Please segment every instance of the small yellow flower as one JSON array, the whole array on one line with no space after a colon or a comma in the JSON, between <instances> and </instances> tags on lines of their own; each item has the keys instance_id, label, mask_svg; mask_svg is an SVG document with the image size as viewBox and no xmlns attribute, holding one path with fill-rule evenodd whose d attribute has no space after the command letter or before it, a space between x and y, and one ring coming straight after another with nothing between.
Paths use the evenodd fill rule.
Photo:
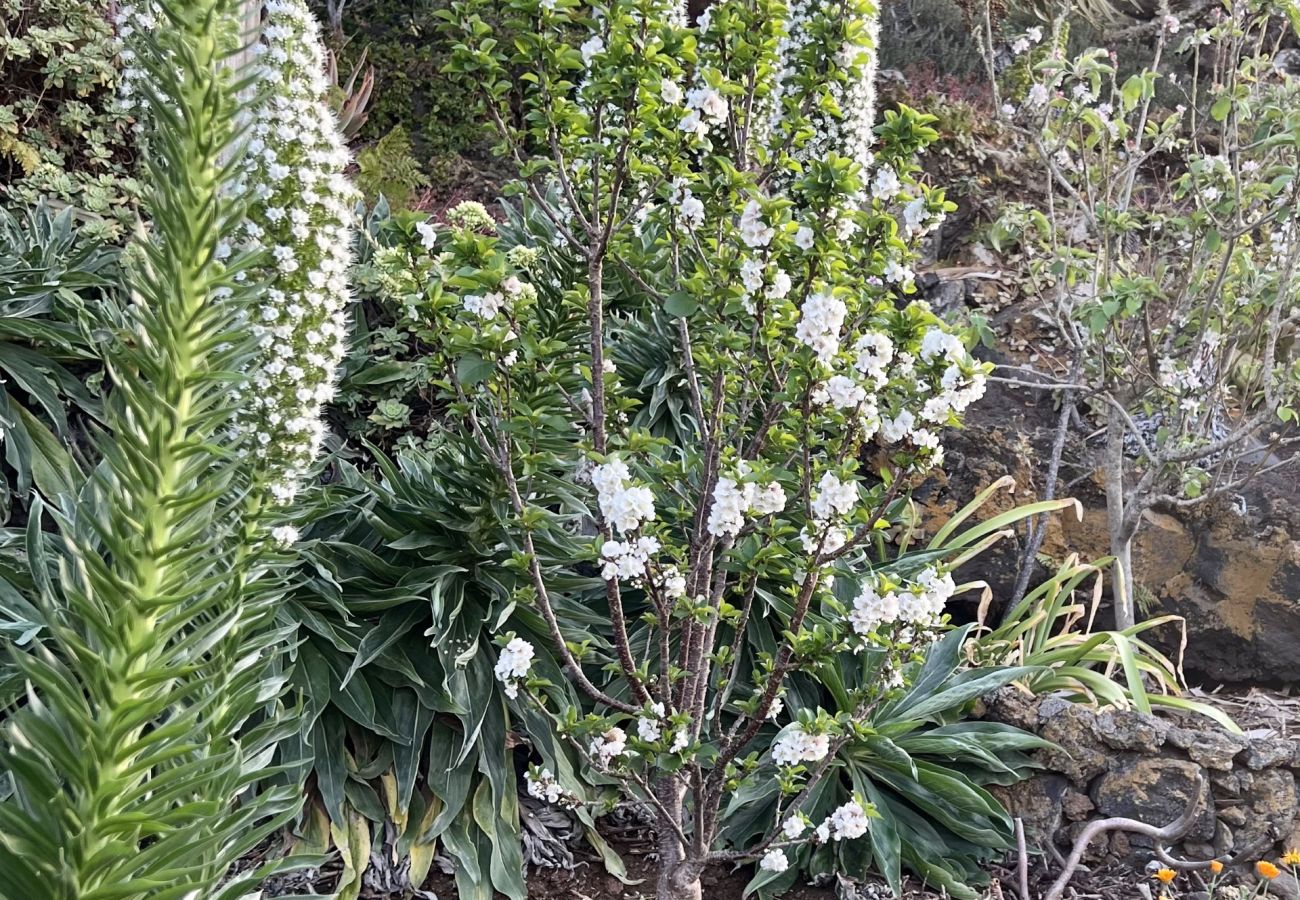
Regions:
<instances>
[{"instance_id":1,"label":"small yellow flower","mask_svg":"<svg viewBox=\"0 0 1300 900\"><path fill-rule=\"evenodd\" d=\"M1264 860L1259 860L1255 866L1256 872L1262 877L1269 880L1275 879L1280 873L1280 869L1274 863Z\"/></svg>"},{"instance_id":2,"label":"small yellow flower","mask_svg":"<svg viewBox=\"0 0 1300 900\"><path fill-rule=\"evenodd\" d=\"M1293 866L1300 865L1300 848L1290 848L1281 856L1281 862L1286 865Z\"/></svg>"},{"instance_id":3,"label":"small yellow flower","mask_svg":"<svg viewBox=\"0 0 1300 900\"><path fill-rule=\"evenodd\" d=\"M1218 860L1212 860L1209 865L1210 871L1215 875L1222 873L1224 867L1223 863Z\"/></svg>"},{"instance_id":4,"label":"small yellow flower","mask_svg":"<svg viewBox=\"0 0 1300 900\"><path fill-rule=\"evenodd\" d=\"M1163 883L1168 884L1172 882L1176 877L1176 873L1174 870L1167 868L1161 868L1155 873L1155 877Z\"/></svg>"}]
</instances>

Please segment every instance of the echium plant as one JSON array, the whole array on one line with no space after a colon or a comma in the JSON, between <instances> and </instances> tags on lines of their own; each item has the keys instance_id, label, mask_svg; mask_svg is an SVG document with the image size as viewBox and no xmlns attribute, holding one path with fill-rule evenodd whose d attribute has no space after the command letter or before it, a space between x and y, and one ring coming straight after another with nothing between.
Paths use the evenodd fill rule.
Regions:
<instances>
[{"instance_id":1,"label":"echium plant","mask_svg":"<svg viewBox=\"0 0 1300 900\"><path fill-rule=\"evenodd\" d=\"M522 636L503 634L496 672L523 715L544 712L591 767L653 810L660 839L660 898L700 897L700 873L710 861L760 859L770 872L788 866L787 852L863 837L874 810L866 797L854 797L817 822L804 821L806 799L932 634L955 587L940 552L894 558L885 536L911 483L943 460L939 436L983 390L985 369L923 303L910 302L910 247L947 208L943 196L916 181L915 154L936 135L908 108L889 112L876 132L871 171L843 150L872 144L870 134L831 147L812 116L847 117L837 104L870 69L868 4L833 4L812 14L817 40L784 44L786 9L770 0L725 0L692 28L663 0L586 7L561 0L466 0L447 13L461 37L450 68L478 90L505 152L519 163L522 204L557 232L559 247L500 247L490 219L460 209L447 228L420 226L430 256L385 254L423 288L412 304L424 318L451 428L464 429L501 478L516 569L528 579L516 602L535 610L568 679L594 701L596 712L582 719L531 666L539 650ZM661 335L679 368L683 429L668 440L637 426L645 385L622 381L614 356L632 336ZM862 684L841 712L785 707L784 696L795 674L820 678L843 651L877 658L879 677ZM778 780L783 798L762 836L750 846L720 844L723 798L756 779ZM611 652L569 642L561 597L597 574L603 588L595 603L610 625ZM586 558L553 560L542 549L547 531L574 520L581 510L590 536ZM537 286L529 270L542 251L571 259L573 280ZM566 803L550 771L532 771L531 792ZM509 48L494 42L488 14L519 36ZM522 97L512 91L511 71L525 72ZM798 65L780 57L782 45L801 56ZM854 109L859 129L874 118Z\"/></svg>"},{"instance_id":2,"label":"echium plant","mask_svg":"<svg viewBox=\"0 0 1300 900\"><path fill-rule=\"evenodd\" d=\"M324 432L320 410L334 395L336 370L346 348L347 271L351 261L354 189L343 173L350 160L328 98L325 54L315 18L303 0L269 0L261 5L261 27L250 53L255 83L239 123L250 132L246 165L228 189L248 196L248 216L232 239L219 248L219 255L265 250L264 263L249 276L267 283L263 302L250 311L250 327L260 346L255 368L236 392L240 413L231 427L232 442L273 474L272 495L279 504L291 501L319 452ZM134 107L140 88L140 72L134 63L136 41L158 22L158 9L151 0L121 7L117 16L124 60L123 106Z\"/></svg>"},{"instance_id":3,"label":"echium plant","mask_svg":"<svg viewBox=\"0 0 1300 900\"><path fill-rule=\"evenodd\" d=\"M1216 10L1203 28L1165 13L1159 20L1153 65L1120 82L1112 55L1096 48L1070 60L1058 49L1044 56L1020 107L1003 109L1025 131L1044 169L1047 195L1042 209L1009 206L994 231L995 241L1019 241L1026 253L1029 288L1040 297L1065 351L1054 371L1039 363L1030 382L1093 403L1107 439L1104 465L1111 548L1116 560L1116 614L1121 628L1134 625L1132 542L1148 508L1187 509L1237 491L1252 478L1296 459L1283 449L1300 394L1300 361L1293 335L1300 320L1300 235L1295 224L1300 185L1293 176L1300 161L1300 82L1274 65L1272 37L1293 26L1295 4L1251 1ZM1193 77L1166 76L1162 62L1174 53L1186 58ZM1184 102L1162 110L1156 88ZM1026 50L1036 33L1015 43Z\"/></svg>"},{"instance_id":4,"label":"echium plant","mask_svg":"<svg viewBox=\"0 0 1300 900\"><path fill-rule=\"evenodd\" d=\"M268 762L293 716L257 714L277 711L284 681L269 669L288 636L273 625L278 581L270 549L267 477L221 445L235 411L229 387L259 350L242 322L258 296L251 254L223 255L248 210L228 186L242 166L238 98L248 86L226 63L239 44L234 0L160 0L157 25L133 49L150 124L144 206L149 218L131 252L129 332L105 359L111 389L95 449L99 462L75 494L59 494L48 517L35 506L26 541L42 628L27 651L12 656L28 688L0 729L0 763L13 790L0 806L0 896L14 900L116 898L238 898L254 890L264 872L226 878L231 864L292 816L300 803L292 788L250 789L273 771ZM42 531L52 518L58 536Z\"/></svg>"},{"instance_id":5,"label":"echium plant","mask_svg":"<svg viewBox=\"0 0 1300 900\"><path fill-rule=\"evenodd\" d=\"M267 249L266 302L252 313L251 328L260 346L259 365L240 393L241 415L235 427L234 439L275 473L271 491L279 503L290 501L318 455L323 435L322 408L334 395L336 370L346 350L347 271L351 261L353 209L357 194L343 173L350 160L335 117L327 103L326 60L316 20L304 0L270 0L265 4L260 40L254 47L263 99L253 105L247 181L238 186L252 193L249 216L238 239L241 250Z\"/></svg>"}]
</instances>

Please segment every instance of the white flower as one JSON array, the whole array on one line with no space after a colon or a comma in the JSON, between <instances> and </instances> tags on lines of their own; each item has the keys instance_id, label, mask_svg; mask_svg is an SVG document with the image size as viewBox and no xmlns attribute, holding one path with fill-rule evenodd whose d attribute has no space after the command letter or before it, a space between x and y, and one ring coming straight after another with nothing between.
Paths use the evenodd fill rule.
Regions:
<instances>
[{"instance_id":1,"label":"white flower","mask_svg":"<svg viewBox=\"0 0 1300 900\"><path fill-rule=\"evenodd\" d=\"M710 534L720 537L737 534L743 526L745 515L752 514L762 516L774 514L784 509L786 502L785 492L779 483L773 482L760 486L753 483L742 483L735 477L720 477L714 488L710 513L706 526Z\"/></svg>"},{"instance_id":2,"label":"white flower","mask_svg":"<svg viewBox=\"0 0 1300 900\"><path fill-rule=\"evenodd\" d=\"M894 356L894 345L887 335L877 332L864 332L853 345L857 355L854 362L854 367L857 371L874 380L877 387L884 387L888 381L888 375L885 368Z\"/></svg>"},{"instance_id":3,"label":"white flower","mask_svg":"<svg viewBox=\"0 0 1300 900\"><path fill-rule=\"evenodd\" d=\"M814 735L807 732L801 723L794 723L781 732L772 746L772 759L779 766L792 766L804 762L818 762L829 753L829 735L821 734Z\"/></svg>"},{"instance_id":4,"label":"white flower","mask_svg":"<svg viewBox=\"0 0 1300 900\"><path fill-rule=\"evenodd\" d=\"M777 873L784 872L789 866L788 860L783 850L774 848L765 853L760 862L760 869Z\"/></svg>"},{"instance_id":5,"label":"white flower","mask_svg":"<svg viewBox=\"0 0 1300 900\"><path fill-rule=\"evenodd\" d=\"M494 319L505 305L505 298L501 293L493 292L485 295L465 295L462 299L463 306L466 311L484 320Z\"/></svg>"},{"instance_id":6,"label":"white flower","mask_svg":"<svg viewBox=\"0 0 1300 900\"><path fill-rule=\"evenodd\" d=\"M859 498L858 484L853 481L842 481L832 472L825 472L818 483L818 490L813 499L811 506L814 518L819 522L828 522L835 518L847 517L856 508Z\"/></svg>"},{"instance_id":7,"label":"white flower","mask_svg":"<svg viewBox=\"0 0 1300 900\"><path fill-rule=\"evenodd\" d=\"M800 226L796 232L794 239L796 246L805 251L812 249L815 236L813 230L807 226Z\"/></svg>"},{"instance_id":8,"label":"white flower","mask_svg":"<svg viewBox=\"0 0 1300 900\"><path fill-rule=\"evenodd\" d=\"M637 733L641 740L648 742L655 742L659 740L662 734L661 720L665 711L662 703L656 701L651 706L651 713L642 715L637 718Z\"/></svg>"},{"instance_id":9,"label":"white flower","mask_svg":"<svg viewBox=\"0 0 1300 900\"><path fill-rule=\"evenodd\" d=\"M648 488L631 484L630 475L625 463L616 457L607 462L593 468L592 483L596 488L602 516L615 530L624 533L635 531L643 522L655 519L654 497Z\"/></svg>"},{"instance_id":10,"label":"white flower","mask_svg":"<svg viewBox=\"0 0 1300 900\"><path fill-rule=\"evenodd\" d=\"M887 165L882 165L877 172L872 183L872 196L879 200L887 201L893 198L901 189L901 183L894 169Z\"/></svg>"},{"instance_id":11,"label":"white flower","mask_svg":"<svg viewBox=\"0 0 1300 900\"><path fill-rule=\"evenodd\" d=\"M626 751L626 734L621 728L612 727L590 743L589 750L592 756L596 758L600 765L608 767L611 762Z\"/></svg>"},{"instance_id":12,"label":"white flower","mask_svg":"<svg viewBox=\"0 0 1300 900\"><path fill-rule=\"evenodd\" d=\"M894 418L882 418L879 431L881 439L887 444L892 444L906 439L911 433L915 425L915 415L909 410L904 409Z\"/></svg>"},{"instance_id":13,"label":"white flower","mask_svg":"<svg viewBox=\"0 0 1300 900\"><path fill-rule=\"evenodd\" d=\"M828 292L818 292L810 295L801 308L800 320L796 328L796 339L813 349L822 364L829 364L839 349L839 334L847 315L847 308L843 301Z\"/></svg>"},{"instance_id":14,"label":"white flower","mask_svg":"<svg viewBox=\"0 0 1300 900\"><path fill-rule=\"evenodd\" d=\"M703 203L687 191L681 200L678 207L683 223L689 228L699 227L703 222L705 209Z\"/></svg>"},{"instance_id":15,"label":"white flower","mask_svg":"<svg viewBox=\"0 0 1300 900\"><path fill-rule=\"evenodd\" d=\"M669 753L679 753L688 748L690 741L690 735L687 727L682 727L677 731L671 744L668 749Z\"/></svg>"},{"instance_id":16,"label":"white flower","mask_svg":"<svg viewBox=\"0 0 1300 900\"><path fill-rule=\"evenodd\" d=\"M776 514L784 510L787 500L785 492L781 485L777 482L773 481L754 490L750 497L750 511L761 516Z\"/></svg>"},{"instance_id":17,"label":"white flower","mask_svg":"<svg viewBox=\"0 0 1300 900\"><path fill-rule=\"evenodd\" d=\"M531 770L526 773L525 778L527 785L527 791L530 796L547 803L556 804L564 798L564 793L553 773L547 768L543 768L535 773Z\"/></svg>"},{"instance_id":18,"label":"white flower","mask_svg":"<svg viewBox=\"0 0 1300 900\"><path fill-rule=\"evenodd\" d=\"M801 816L797 815L788 817L784 822L782 828L783 836L788 840L795 840L801 836L807 828L807 821Z\"/></svg>"},{"instance_id":19,"label":"white flower","mask_svg":"<svg viewBox=\"0 0 1300 900\"><path fill-rule=\"evenodd\" d=\"M864 809L855 801L851 801L835 809L825 822L830 838L834 840L845 840L858 838L866 834L869 826L869 819Z\"/></svg>"},{"instance_id":20,"label":"white flower","mask_svg":"<svg viewBox=\"0 0 1300 900\"><path fill-rule=\"evenodd\" d=\"M742 241L748 246L753 248L767 246L774 234L774 229L763 221L761 208L756 200L749 200L739 219L739 225Z\"/></svg>"},{"instance_id":21,"label":"white flower","mask_svg":"<svg viewBox=\"0 0 1300 900\"><path fill-rule=\"evenodd\" d=\"M837 410L854 409L866 401L867 396L866 392L854 379L841 375L834 375L818 388L814 398L817 402L828 404Z\"/></svg>"},{"instance_id":22,"label":"white flower","mask_svg":"<svg viewBox=\"0 0 1300 900\"><path fill-rule=\"evenodd\" d=\"M849 620L855 632L860 635L866 635L877 629L880 625L898 620L900 609L899 598L892 590L881 594L874 584L865 584L854 601L853 608L849 615Z\"/></svg>"},{"instance_id":23,"label":"white flower","mask_svg":"<svg viewBox=\"0 0 1300 900\"><path fill-rule=\"evenodd\" d=\"M422 246L428 250L432 250L436 244L437 240L437 232L436 227L432 222L424 221L416 224L415 228L420 237Z\"/></svg>"},{"instance_id":24,"label":"white flower","mask_svg":"<svg viewBox=\"0 0 1300 900\"><path fill-rule=\"evenodd\" d=\"M1039 107L1047 103L1050 97L1049 89L1041 83L1034 83L1027 92L1025 103L1027 107L1034 108Z\"/></svg>"},{"instance_id":25,"label":"white flower","mask_svg":"<svg viewBox=\"0 0 1300 900\"><path fill-rule=\"evenodd\" d=\"M693 135L698 138L706 138L709 128L708 124L703 119L699 111L695 109L690 109L682 118L679 123L679 130L686 132Z\"/></svg>"},{"instance_id":26,"label":"white flower","mask_svg":"<svg viewBox=\"0 0 1300 900\"><path fill-rule=\"evenodd\" d=\"M280 548L288 548L298 541L299 537L299 532L296 527L289 525L275 526L271 531L271 537Z\"/></svg>"},{"instance_id":27,"label":"white flower","mask_svg":"<svg viewBox=\"0 0 1300 900\"><path fill-rule=\"evenodd\" d=\"M776 299L780 299L787 296L792 286L792 281L789 275L785 271L778 270L773 276L771 285L767 289L766 293L769 298Z\"/></svg>"},{"instance_id":28,"label":"white flower","mask_svg":"<svg viewBox=\"0 0 1300 900\"><path fill-rule=\"evenodd\" d=\"M523 638L515 637L500 652L495 668L495 675L503 684L506 695L512 699L518 696L518 680L526 677L531 666L535 651L533 645Z\"/></svg>"},{"instance_id":29,"label":"white flower","mask_svg":"<svg viewBox=\"0 0 1300 900\"><path fill-rule=\"evenodd\" d=\"M931 362L941 356L953 362L961 362L965 357L965 349L960 340L956 335L946 331L939 326L929 328L923 337L919 354L921 359L926 362Z\"/></svg>"},{"instance_id":30,"label":"white flower","mask_svg":"<svg viewBox=\"0 0 1300 900\"><path fill-rule=\"evenodd\" d=\"M676 105L681 103L684 95L682 89L675 81L666 78L661 81L660 90L660 94L663 101L671 105Z\"/></svg>"},{"instance_id":31,"label":"white flower","mask_svg":"<svg viewBox=\"0 0 1300 900\"><path fill-rule=\"evenodd\" d=\"M718 479L712 495L712 503L707 524L707 528L710 534L719 537L737 534L743 525L743 517L749 503L744 490L735 479L723 477Z\"/></svg>"},{"instance_id":32,"label":"white flower","mask_svg":"<svg viewBox=\"0 0 1300 900\"><path fill-rule=\"evenodd\" d=\"M728 102L717 90L705 87L693 88L688 94L686 99L688 106L695 110L714 124L721 124L726 118L728 111Z\"/></svg>"},{"instance_id":33,"label":"white flower","mask_svg":"<svg viewBox=\"0 0 1300 900\"><path fill-rule=\"evenodd\" d=\"M591 63L595 56L603 52L605 48L604 40L598 35L594 35L581 45L580 52L585 65L590 66Z\"/></svg>"},{"instance_id":34,"label":"white flower","mask_svg":"<svg viewBox=\"0 0 1300 900\"><path fill-rule=\"evenodd\" d=\"M670 599L675 599L686 595L686 578L673 566L669 566L664 570L662 578L662 588L666 597Z\"/></svg>"}]
</instances>

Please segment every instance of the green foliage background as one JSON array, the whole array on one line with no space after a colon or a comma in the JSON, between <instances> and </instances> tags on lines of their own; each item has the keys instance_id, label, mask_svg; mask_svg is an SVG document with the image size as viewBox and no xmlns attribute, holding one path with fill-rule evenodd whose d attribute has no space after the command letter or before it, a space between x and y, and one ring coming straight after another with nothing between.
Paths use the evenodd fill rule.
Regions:
<instances>
[{"instance_id":1,"label":"green foliage background","mask_svg":"<svg viewBox=\"0 0 1300 900\"><path fill-rule=\"evenodd\" d=\"M113 106L119 77L115 65L110 3L99 0L0 0L0 202L9 205L19 201L30 203L43 196L84 211L88 230L117 238L133 215L139 184L132 175L134 161L129 146L129 123Z\"/></svg>"}]
</instances>

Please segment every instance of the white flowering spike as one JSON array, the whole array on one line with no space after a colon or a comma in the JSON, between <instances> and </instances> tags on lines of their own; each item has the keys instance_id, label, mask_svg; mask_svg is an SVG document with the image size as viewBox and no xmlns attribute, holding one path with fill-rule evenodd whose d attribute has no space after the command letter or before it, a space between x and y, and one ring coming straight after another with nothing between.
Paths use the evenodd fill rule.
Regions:
<instances>
[{"instance_id":1,"label":"white flowering spike","mask_svg":"<svg viewBox=\"0 0 1300 900\"><path fill-rule=\"evenodd\" d=\"M335 117L327 105L328 82L318 24L304 0L269 0L262 6L262 30L253 50L259 89L243 114L248 136L246 157L234 187L249 203L237 246L224 246L218 256L232 256L235 250L266 251L266 267L248 275L266 283L265 304L251 313L248 325L261 350L257 362L236 394L240 409L230 435L241 452L258 460L277 503L290 502L317 455L324 436L322 408L334 396L336 371L346 349L347 272L350 267L355 190L343 174L350 160ZM116 16L120 57L124 67L119 103L127 111L143 110L138 100L143 72L131 65L133 36L160 26L161 12L151 0L123 6Z\"/></svg>"},{"instance_id":2,"label":"white flowering spike","mask_svg":"<svg viewBox=\"0 0 1300 900\"><path fill-rule=\"evenodd\" d=\"M266 91L250 112L250 145L242 186L251 203L243 234L246 247L269 249L273 261L262 275L267 282L266 303L250 324L262 349L259 365L241 391L241 414L235 425L236 436L251 453L263 459L271 475L273 496L288 503L311 468L323 438L322 408L334 396L336 371L346 349L347 273L351 260L354 190L343 174L350 160L334 116L326 103L325 59L316 21L303 0L270 0L265 5L261 37L254 49Z\"/></svg>"},{"instance_id":3,"label":"white flowering spike","mask_svg":"<svg viewBox=\"0 0 1300 900\"><path fill-rule=\"evenodd\" d=\"M775 99L768 127L776 136L781 134L781 98L795 90L795 80L808 64L807 55L814 52L821 62L817 69L834 67L843 77L827 81L827 89L836 109L834 113L815 106L811 113L812 137L794 153L800 159L822 159L832 152L851 159L865 170L871 166L876 106L875 83L879 59L877 49L880 25L877 5L871 0L851 0L847 3L836 0L791 0L782 38L778 47L779 69L775 89ZM848 36L837 45L826 45L821 37L828 23Z\"/></svg>"},{"instance_id":4,"label":"white flowering spike","mask_svg":"<svg viewBox=\"0 0 1300 900\"><path fill-rule=\"evenodd\" d=\"M783 850L775 848L765 853L760 862L760 869L777 873L783 872L788 868L789 864L788 860Z\"/></svg>"}]
</instances>

